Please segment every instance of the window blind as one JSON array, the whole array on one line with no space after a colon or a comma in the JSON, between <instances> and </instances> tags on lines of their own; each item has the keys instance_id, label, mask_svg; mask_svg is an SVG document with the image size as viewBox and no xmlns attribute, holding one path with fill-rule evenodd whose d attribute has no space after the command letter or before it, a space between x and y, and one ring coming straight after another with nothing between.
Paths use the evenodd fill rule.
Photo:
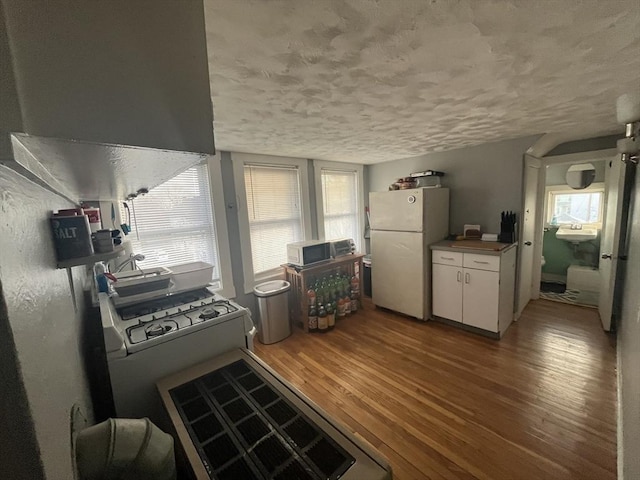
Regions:
<instances>
[{"instance_id":1,"label":"window blind","mask_svg":"<svg viewBox=\"0 0 640 480\"><path fill-rule=\"evenodd\" d=\"M332 170L323 168L321 172L322 194L324 220L325 240L344 238L353 238L359 250L360 248L359 222L360 218L358 204L359 193L357 172L353 171Z\"/></svg>"},{"instance_id":2,"label":"window blind","mask_svg":"<svg viewBox=\"0 0 640 480\"><path fill-rule=\"evenodd\" d=\"M297 167L245 164L244 169L244 175L253 265L254 274L258 274L278 267L286 262L286 244L304 239L299 175Z\"/></svg>"},{"instance_id":3,"label":"window blind","mask_svg":"<svg viewBox=\"0 0 640 480\"><path fill-rule=\"evenodd\" d=\"M217 287L221 287L219 260L207 165L201 165L191 168L163 184L152 189L148 194L138 198L130 205L132 233L128 235L134 252L144 254L146 258L139 266L143 267L170 266L195 261L203 261L214 265L213 280Z\"/></svg>"}]
</instances>

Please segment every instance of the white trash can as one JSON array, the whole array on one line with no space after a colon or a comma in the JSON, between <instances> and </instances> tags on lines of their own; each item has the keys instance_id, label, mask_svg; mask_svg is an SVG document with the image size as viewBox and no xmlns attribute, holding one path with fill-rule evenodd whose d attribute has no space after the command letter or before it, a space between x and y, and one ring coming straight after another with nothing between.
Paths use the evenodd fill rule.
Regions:
<instances>
[{"instance_id":1,"label":"white trash can","mask_svg":"<svg viewBox=\"0 0 640 480\"><path fill-rule=\"evenodd\" d=\"M276 280L267 282L257 285L254 289L254 293L257 298L258 312L257 324L259 341L264 344L271 344L283 340L291 334L291 329L289 315L288 299L290 287L290 283L282 280Z\"/></svg>"}]
</instances>

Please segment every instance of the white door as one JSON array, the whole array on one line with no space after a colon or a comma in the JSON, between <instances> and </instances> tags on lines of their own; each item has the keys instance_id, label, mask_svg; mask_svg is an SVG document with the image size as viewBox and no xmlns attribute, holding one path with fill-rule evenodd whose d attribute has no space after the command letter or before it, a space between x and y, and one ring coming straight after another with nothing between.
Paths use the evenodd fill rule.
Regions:
<instances>
[{"instance_id":1,"label":"white door","mask_svg":"<svg viewBox=\"0 0 640 480\"><path fill-rule=\"evenodd\" d=\"M532 296L532 282L533 276L534 254L535 250L534 246L536 229L536 207L538 196L541 163L540 159L525 154L524 191L524 195L523 210L520 216L522 222L520 246L519 250L520 260L520 269L518 286L517 318L519 316L530 300Z\"/></svg>"},{"instance_id":2,"label":"white door","mask_svg":"<svg viewBox=\"0 0 640 480\"><path fill-rule=\"evenodd\" d=\"M600 284L598 310L604 330L609 331L611 327L614 297L614 288L619 256L619 246L621 231L621 219L625 170L625 166L619 158L614 157L607 166L605 182L606 194L606 206L601 241L599 266Z\"/></svg>"},{"instance_id":3,"label":"white door","mask_svg":"<svg viewBox=\"0 0 640 480\"><path fill-rule=\"evenodd\" d=\"M433 294L432 303L432 307L433 315L460 322L462 322L462 316L463 288L462 280L463 276L462 267L437 264L432 264L432 290Z\"/></svg>"},{"instance_id":4,"label":"white door","mask_svg":"<svg viewBox=\"0 0 640 480\"><path fill-rule=\"evenodd\" d=\"M371 235L372 272L372 300L375 305L386 308L421 319L424 318L425 297L423 237L422 233L402 232L391 232L372 230Z\"/></svg>"},{"instance_id":5,"label":"white door","mask_svg":"<svg viewBox=\"0 0 640 480\"><path fill-rule=\"evenodd\" d=\"M412 189L408 190L404 190L381 192L371 192L369 197L370 219L370 229L375 230L399 231L412 232L419 232L423 231L424 220L423 209L424 202L422 189Z\"/></svg>"},{"instance_id":6,"label":"white door","mask_svg":"<svg viewBox=\"0 0 640 480\"><path fill-rule=\"evenodd\" d=\"M463 295L463 324L472 326L493 332L498 332L499 292L499 272L470 269L465 268L463 271L464 280Z\"/></svg>"}]
</instances>

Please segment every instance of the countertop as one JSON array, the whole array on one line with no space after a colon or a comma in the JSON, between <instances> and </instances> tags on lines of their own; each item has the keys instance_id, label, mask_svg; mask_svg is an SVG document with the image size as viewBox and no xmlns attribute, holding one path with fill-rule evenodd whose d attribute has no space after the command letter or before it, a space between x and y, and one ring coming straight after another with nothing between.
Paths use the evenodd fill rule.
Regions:
<instances>
[{"instance_id":1,"label":"countertop","mask_svg":"<svg viewBox=\"0 0 640 480\"><path fill-rule=\"evenodd\" d=\"M440 250L464 253L471 253L495 256L499 256L517 246L517 243L508 244L497 242L483 242L479 240L460 240L456 241L448 240L444 240L430 245L430 250Z\"/></svg>"}]
</instances>

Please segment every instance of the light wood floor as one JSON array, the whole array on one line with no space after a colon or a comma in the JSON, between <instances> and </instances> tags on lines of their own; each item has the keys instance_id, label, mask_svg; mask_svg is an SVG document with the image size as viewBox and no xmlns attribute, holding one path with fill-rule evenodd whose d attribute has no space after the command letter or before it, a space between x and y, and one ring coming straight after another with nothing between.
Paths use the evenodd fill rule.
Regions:
<instances>
[{"instance_id":1,"label":"light wood floor","mask_svg":"<svg viewBox=\"0 0 640 480\"><path fill-rule=\"evenodd\" d=\"M422 323L367 305L367 309L340 322L335 330L324 335L305 334L299 330L286 340L267 346L256 343L256 353L315 402L351 429L359 433L389 459L396 479L582 479L606 480L616 478L616 408L615 345L613 337L602 332L596 310L539 300L530 303L520 320L512 325L502 340L492 340L435 322Z\"/></svg>"}]
</instances>

